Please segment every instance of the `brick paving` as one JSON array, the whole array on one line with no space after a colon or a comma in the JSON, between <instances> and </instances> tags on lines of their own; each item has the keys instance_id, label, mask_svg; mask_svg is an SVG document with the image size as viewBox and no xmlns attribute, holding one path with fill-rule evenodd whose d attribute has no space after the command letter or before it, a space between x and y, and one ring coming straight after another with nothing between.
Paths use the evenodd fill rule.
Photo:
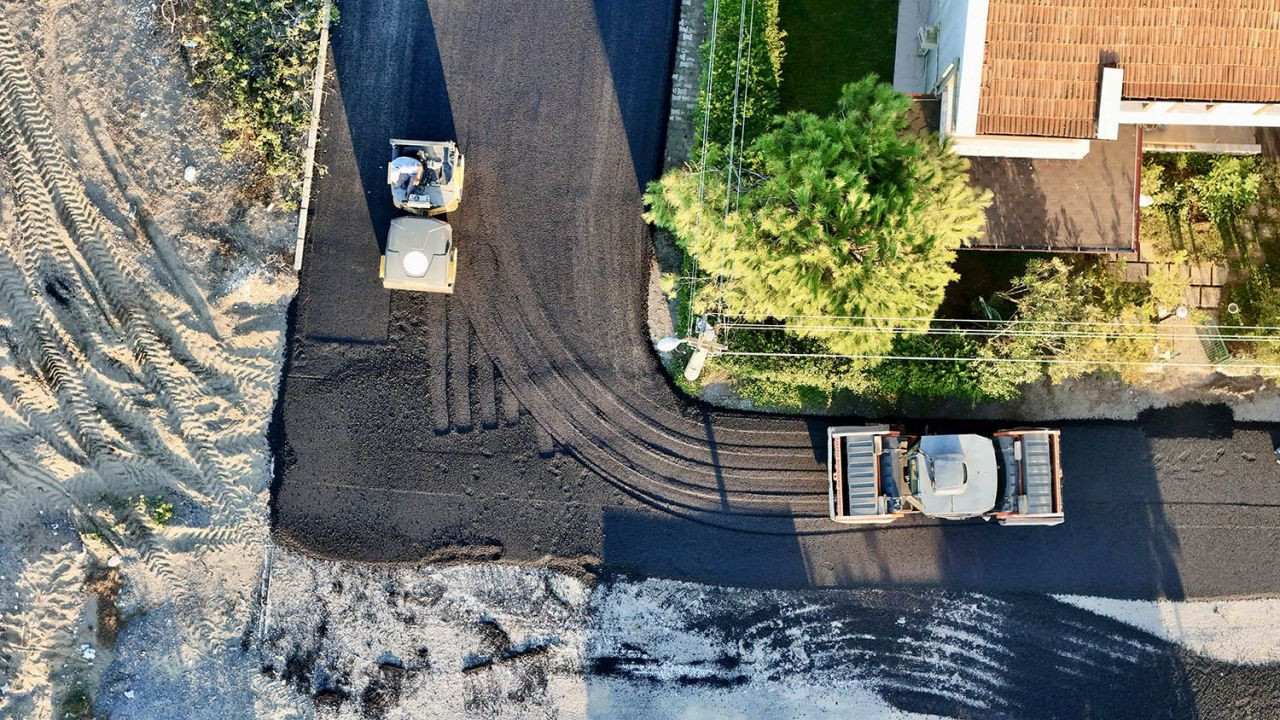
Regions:
<instances>
[{"instance_id":1,"label":"brick paving","mask_svg":"<svg viewBox=\"0 0 1280 720\"><path fill-rule=\"evenodd\" d=\"M1190 283L1185 296L1187 307L1213 310L1219 307L1221 299L1221 290L1227 279L1228 268L1224 265L1216 265L1205 263L1176 266L1189 277ZM1141 248L1137 259L1129 259L1124 256L1114 254L1110 255L1112 259L1122 263L1125 280L1131 282L1140 282L1156 270L1163 267L1175 267L1170 263L1162 263L1154 260Z\"/></svg>"}]
</instances>

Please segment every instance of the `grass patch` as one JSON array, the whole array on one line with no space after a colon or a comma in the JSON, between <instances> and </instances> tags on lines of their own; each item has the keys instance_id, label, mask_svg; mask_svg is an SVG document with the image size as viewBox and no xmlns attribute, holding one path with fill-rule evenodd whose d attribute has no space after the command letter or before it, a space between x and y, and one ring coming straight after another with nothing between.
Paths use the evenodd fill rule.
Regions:
<instances>
[{"instance_id":1,"label":"grass patch","mask_svg":"<svg viewBox=\"0 0 1280 720\"><path fill-rule=\"evenodd\" d=\"M141 495L137 502L139 510L145 513L154 522L160 526L168 525L172 520L174 513L174 507L173 503L159 496L149 498Z\"/></svg>"},{"instance_id":2,"label":"grass patch","mask_svg":"<svg viewBox=\"0 0 1280 720\"><path fill-rule=\"evenodd\" d=\"M69 690L58 701L54 716L60 720L93 720L92 699L87 691L77 682L77 686Z\"/></svg>"},{"instance_id":3,"label":"grass patch","mask_svg":"<svg viewBox=\"0 0 1280 720\"><path fill-rule=\"evenodd\" d=\"M887 81L892 81L895 52L898 0L780 0L780 23L786 38L786 53L782 67L781 103L783 111L805 110L824 116L834 110L844 84L873 73Z\"/></svg>"},{"instance_id":4,"label":"grass patch","mask_svg":"<svg viewBox=\"0 0 1280 720\"><path fill-rule=\"evenodd\" d=\"M778 24L778 0L751 0L744 16L741 3L720 2L715 38L709 36L701 48L702 75L697 118L709 113L707 140L725 147L732 137L736 144L743 136L748 144L767 129L778 109L780 73L784 53L783 36ZM715 47L711 92L708 93L706 70L711 60L712 39ZM692 146L697 149L704 139L700 125ZM711 22L714 0L707 0L707 19ZM739 44L740 30L745 39Z\"/></svg>"}]
</instances>

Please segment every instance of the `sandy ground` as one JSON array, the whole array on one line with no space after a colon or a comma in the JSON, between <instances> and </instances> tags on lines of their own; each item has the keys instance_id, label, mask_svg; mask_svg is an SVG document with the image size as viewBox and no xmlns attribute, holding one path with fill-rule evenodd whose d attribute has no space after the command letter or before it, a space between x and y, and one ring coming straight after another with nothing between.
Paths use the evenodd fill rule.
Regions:
<instances>
[{"instance_id":1,"label":"sandy ground","mask_svg":"<svg viewBox=\"0 0 1280 720\"><path fill-rule=\"evenodd\" d=\"M563 718L731 718L743 717L840 718L851 712L878 718L925 717L896 711L867 688L834 684L821 693L807 679L777 680L762 674L742 684L720 658L731 651L715 633L685 629L687 609L673 601L673 592L696 594L709 604L726 589L666 582L600 583L556 572L497 564L393 569L317 561L283 550L277 554L271 575L271 621L264 631L264 663L272 673L315 700L318 717L357 718L372 714L390 718L442 717ZM642 646L654 659L642 664L622 659ZM771 650L761 646L752 663L762 663Z\"/></svg>"},{"instance_id":2,"label":"sandy ground","mask_svg":"<svg viewBox=\"0 0 1280 720\"><path fill-rule=\"evenodd\" d=\"M264 436L278 380L287 305L296 285L286 260L292 219L237 200L247 171L220 156L218 127L189 92L183 65L155 21L156 4L126 0L95 2L0 2L0 408L0 594L5 600L0 648L0 717L78 717L115 660L120 628L147 624L161 628L172 654L159 645L150 662L176 675L192 657L215 657L239 643L260 580L258 568L268 534L266 492L272 474ZM140 496L153 508L172 503L174 516L169 522L137 503ZM197 180L183 180L189 166Z\"/></svg>"},{"instance_id":3,"label":"sandy ground","mask_svg":"<svg viewBox=\"0 0 1280 720\"><path fill-rule=\"evenodd\" d=\"M1257 614L1234 600L1214 603L1219 613L1200 613L1196 603L1125 603L1128 616L1155 611L1197 617L1197 622L1153 632L1135 626L1098 598L997 595L920 590L752 590L658 579L600 578L495 563L393 568L319 561L280 549L271 563L267 612L253 634L265 676L285 683L310 705L303 716L323 718L763 718L1095 718L1270 717L1280 708L1280 665L1218 661L1202 638L1237 634L1240 612ZM160 706L119 704L140 718Z\"/></svg>"}]
</instances>

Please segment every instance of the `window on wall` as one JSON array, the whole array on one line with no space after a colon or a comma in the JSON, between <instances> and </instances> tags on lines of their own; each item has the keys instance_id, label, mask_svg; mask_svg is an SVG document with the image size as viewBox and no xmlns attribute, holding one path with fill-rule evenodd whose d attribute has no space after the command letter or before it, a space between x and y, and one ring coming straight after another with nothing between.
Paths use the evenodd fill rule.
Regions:
<instances>
[{"instance_id":1,"label":"window on wall","mask_svg":"<svg viewBox=\"0 0 1280 720\"><path fill-rule=\"evenodd\" d=\"M955 122L956 71L956 67L953 62L944 70L933 92L940 97L939 116L939 134L941 138L954 134Z\"/></svg>"}]
</instances>

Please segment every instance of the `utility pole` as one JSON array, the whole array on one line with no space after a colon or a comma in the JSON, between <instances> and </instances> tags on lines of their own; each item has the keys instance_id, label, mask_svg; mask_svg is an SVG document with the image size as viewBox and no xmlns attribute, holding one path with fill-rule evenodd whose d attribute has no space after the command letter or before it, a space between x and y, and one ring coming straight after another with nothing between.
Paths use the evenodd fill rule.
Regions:
<instances>
[{"instance_id":1,"label":"utility pole","mask_svg":"<svg viewBox=\"0 0 1280 720\"><path fill-rule=\"evenodd\" d=\"M688 344L693 350L684 370L685 380L694 381L698 379L708 358L712 355L727 350L726 346L717 342L715 328L709 324L704 316L697 319L696 327L697 335L684 338L664 337L655 342L655 349L664 353L672 351L682 344Z\"/></svg>"}]
</instances>

